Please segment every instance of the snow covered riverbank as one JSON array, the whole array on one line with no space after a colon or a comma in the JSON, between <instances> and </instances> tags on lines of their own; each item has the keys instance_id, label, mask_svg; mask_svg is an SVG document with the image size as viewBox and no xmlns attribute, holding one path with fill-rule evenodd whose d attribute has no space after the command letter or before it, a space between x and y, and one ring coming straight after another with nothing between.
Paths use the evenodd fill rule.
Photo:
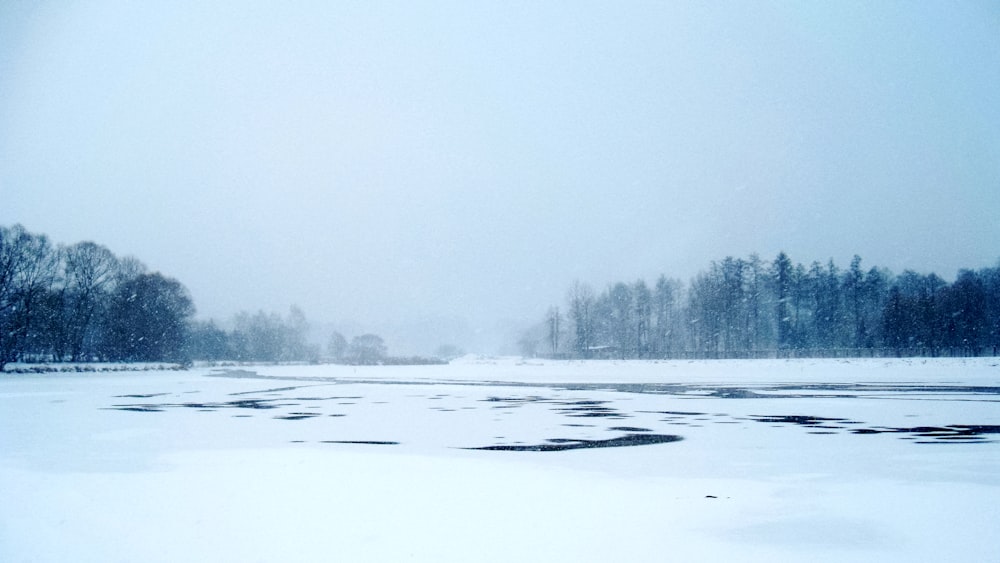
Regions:
<instances>
[{"instance_id":1,"label":"snow covered riverbank","mask_svg":"<svg viewBox=\"0 0 1000 563\"><path fill-rule=\"evenodd\" d=\"M235 373L207 370L93 374L4 375L0 388L0 561L332 561L598 561L779 561L985 561L1000 551L995 525L1000 508L1000 364L996 358L924 360L807 360L684 362L553 362L466 358L447 366L379 367L311 366L258 366ZM646 443L631 437L674 437L652 445L595 448L588 445ZM573 450L547 451L551 445L573 445Z\"/></svg>"}]
</instances>

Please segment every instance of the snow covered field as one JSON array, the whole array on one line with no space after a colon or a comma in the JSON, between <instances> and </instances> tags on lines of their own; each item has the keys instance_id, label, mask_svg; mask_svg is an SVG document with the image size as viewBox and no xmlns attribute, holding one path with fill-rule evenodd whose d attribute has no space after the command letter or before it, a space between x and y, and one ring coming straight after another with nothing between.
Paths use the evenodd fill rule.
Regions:
<instances>
[{"instance_id":1,"label":"snow covered field","mask_svg":"<svg viewBox=\"0 0 1000 563\"><path fill-rule=\"evenodd\" d=\"M380 367L312 366L259 366L240 369L0 376L0 561L797 561L996 561L1000 546L1000 359L610 362L555 362L465 358L446 366Z\"/></svg>"}]
</instances>

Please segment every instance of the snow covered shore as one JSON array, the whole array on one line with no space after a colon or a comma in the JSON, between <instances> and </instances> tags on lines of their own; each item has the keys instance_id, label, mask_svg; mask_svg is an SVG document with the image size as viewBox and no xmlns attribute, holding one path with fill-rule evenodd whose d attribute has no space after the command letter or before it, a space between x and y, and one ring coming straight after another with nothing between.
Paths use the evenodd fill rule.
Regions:
<instances>
[{"instance_id":1,"label":"snow covered shore","mask_svg":"<svg viewBox=\"0 0 1000 563\"><path fill-rule=\"evenodd\" d=\"M311 366L258 366L234 374L210 370L81 374L3 375L0 386L0 561L599 561L988 561L1000 551L995 525L1000 513L1000 362L995 358L923 360L810 360L674 362L556 362L466 358L447 366L379 367ZM681 439L653 445L548 451L500 451L475 448L587 443L632 435L676 436Z\"/></svg>"}]
</instances>

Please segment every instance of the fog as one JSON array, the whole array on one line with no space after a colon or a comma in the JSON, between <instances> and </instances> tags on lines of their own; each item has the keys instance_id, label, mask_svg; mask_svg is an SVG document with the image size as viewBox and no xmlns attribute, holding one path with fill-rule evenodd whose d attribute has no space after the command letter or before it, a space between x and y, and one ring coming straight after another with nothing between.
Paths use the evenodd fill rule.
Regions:
<instances>
[{"instance_id":1,"label":"fog","mask_svg":"<svg viewBox=\"0 0 1000 563\"><path fill-rule=\"evenodd\" d=\"M303 309L315 326L384 333L395 350L425 352L444 342L487 352L499 350L520 327L537 321L578 279L594 285L666 274L686 281L713 260L756 252L768 260L784 249L795 261L832 260L846 266L853 254L898 273L907 268L953 278L958 269L996 265L1000 249L1000 11L994 3L811 3L364 2L214 3L4 3L0 10L0 224L20 223L63 244L89 239L180 280L190 290L201 318L227 319L239 311Z\"/></svg>"}]
</instances>

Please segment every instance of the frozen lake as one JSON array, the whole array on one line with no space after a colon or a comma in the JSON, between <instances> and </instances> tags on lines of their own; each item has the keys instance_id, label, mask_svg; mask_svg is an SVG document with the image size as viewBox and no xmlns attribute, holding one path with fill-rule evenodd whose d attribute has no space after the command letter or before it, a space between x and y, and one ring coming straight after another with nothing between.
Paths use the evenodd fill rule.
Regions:
<instances>
[{"instance_id":1,"label":"frozen lake","mask_svg":"<svg viewBox=\"0 0 1000 563\"><path fill-rule=\"evenodd\" d=\"M663 362L555 362L465 358L447 366L382 367L278 366L103 374L3 375L0 385L0 561L330 561L597 561L791 561L993 561L1000 549L995 523L1000 515L1000 360L995 358L920 360L822 360Z\"/></svg>"}]
</instances>

